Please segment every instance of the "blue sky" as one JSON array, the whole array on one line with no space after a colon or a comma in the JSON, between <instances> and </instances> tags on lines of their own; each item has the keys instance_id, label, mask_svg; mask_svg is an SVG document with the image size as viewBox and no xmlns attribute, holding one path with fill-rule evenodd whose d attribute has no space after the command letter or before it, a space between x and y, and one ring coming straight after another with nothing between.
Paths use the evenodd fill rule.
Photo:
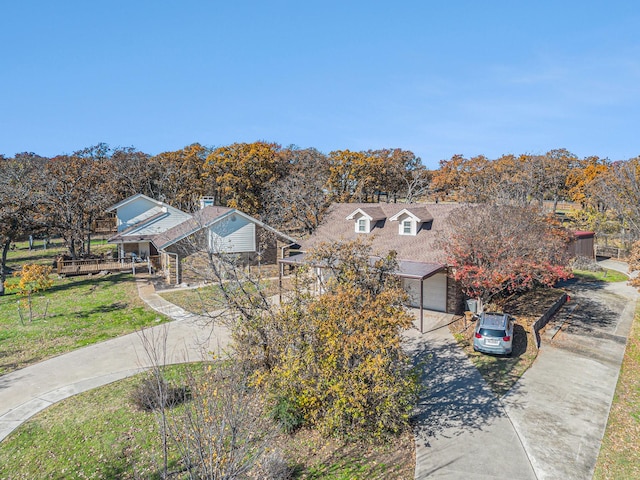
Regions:
<instances>
[{"instance_id":1,"label":"blue sky","mask_svg":"<svg viewBox=\"0 0 640 480\"><path fill-rule=\"evenodd\" d=\"M508 153L543 153L554 148L566 148L579 156L597 155L615 160L640 156L640 35L640 1L441 1L310 1L165 1L107 0L60 1L0 0L0 152L8 156L28 150L48 157L104 142L112 146L133 146L150 154L179 149L194 142L210 146L265 140L322 150L396 148L412 150L430 168L455 154L497 156Z\"/></svg>"}]
</instances>

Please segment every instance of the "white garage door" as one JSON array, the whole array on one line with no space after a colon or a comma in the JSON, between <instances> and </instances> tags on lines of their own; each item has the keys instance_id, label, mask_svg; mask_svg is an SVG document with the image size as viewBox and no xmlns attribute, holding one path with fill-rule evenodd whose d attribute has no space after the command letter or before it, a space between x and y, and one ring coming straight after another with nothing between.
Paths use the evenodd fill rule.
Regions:
<instances>
[{"instance_id":1,"label":"white garage door","mask_svg":"<svg viewBox=\"0 0 640 480\"><path fill-rule=\"evenodd\" d=\"M428 278L423 281L423 308L430 310L444 312L446 311L446 273L438 273ZM408 293L410 298L410 306L415 307L419 307L420 299L420 280L407 279L403 279L403 286Z\"/></svg>"}]
</instances>

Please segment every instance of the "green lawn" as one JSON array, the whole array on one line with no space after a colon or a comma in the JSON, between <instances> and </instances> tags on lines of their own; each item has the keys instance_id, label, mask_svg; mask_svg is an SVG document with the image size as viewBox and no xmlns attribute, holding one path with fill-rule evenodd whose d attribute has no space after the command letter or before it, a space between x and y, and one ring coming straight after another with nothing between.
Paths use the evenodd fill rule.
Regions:
<instances>
[{"instance_id":1,"label":"green lawn","mask_svg":"<svg viewBox=\"0 0 640 480\"><path fill-rule=\"evenodd\" d=\"M37 294L34 299L34 311L37 316L30 324L27 317L21 322L17 304L18 297L13 293L0 297L0 375L4 374L59 354L84 346L128 333L145 326L168 320L147 307L138 296L135 280L130 273L117 273L101 277L76 276L56 280L53 287L41 295ZM46 318L41 316L46 308Z\"/></svg>"},{"instance_id":2,"label":"green lawn","mask_svg":"<svg viewBox=\"0 0 640 480\"><path fill-rule=\"evenodd\" d=\"M0 444L0 478L22 479L45 478L101 478L108 479L159 478L157 472L162 460L156 414L138 410L131 400L131 393L141 380L139 375L72 397L48 408L17 429ZM414 469L412 432L408 431L401 437L385 444L373 444L365 442L342 442L332 438L323 437L313 431L300 431L293 435L280 434L269 446L281 449L294 472L293 478L344 480L358 479L377 480L413 480ZM186 365L166 367L166 376L171 384L181 387L181 374ZM176 450L170 449L169 470L179 470L179 458ZM175 475L170 478L183 479L187 475Z\"/></svg>"},{"instance_id":3,"label":"green lawn","mask_svg":"<svg viewBox=\"0 0 640 480\"><path fill-rule=\"evenodd\" d=\"M22 479L49 478L97 478L110 479L115 478L132 479L136 470L140 478L153 478L156 462L161 460L161 451L156 440L156 415L137 410L130 401L130 393L139 381L139 377L132 377L70 398L43 411L18 429L0 444L0 478Z\"/></svg>"},{"instance_id":4,"label":"green lawn","mask_svg":"<svg viewBox=\"0 0 640 480\"><path fill-rule=\"evenodd\" d=\"M604 271L596 272L589 271L583 270L574 270L573 272L575 277L582 280L591 281L614 282L628 281L628 276L623 273L619 272L615 270L605 269Z\"/></svg>"},{"instance_id":5,"label":"green lawn","mask_svg":"<svg viewBox=\"0 0 640 480\"><path fill-rule=\"evenodd\" d=\"M637 309L635 319L628 340L622 365L601 448L595 470L594 478L599 480L636 479L640 478L640 309Z\"/></svg>"}]
</instances>

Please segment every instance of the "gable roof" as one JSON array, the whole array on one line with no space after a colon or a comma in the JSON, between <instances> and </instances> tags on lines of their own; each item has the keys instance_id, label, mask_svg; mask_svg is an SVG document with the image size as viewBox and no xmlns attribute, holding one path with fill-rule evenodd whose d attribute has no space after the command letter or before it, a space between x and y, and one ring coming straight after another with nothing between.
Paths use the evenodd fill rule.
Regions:
<instances>
[{"instance_id":1,"label":"gable roof","mask_svg":"<svg viewBox=\"0 0 640 480\"><path fill-rule=\"evenodd\" d=\"M366 206L357 208L351 213L347 216L347 220L351 220L356 218L357 214L367 217L370 221L375 222L386 219L387 218L385 214L381 208L377 206Z\"/></svg>"},{"instance_id":2,"label":"gable roof","mask_svg":"<svg viewBox=\"0 0 640 480\"><path fill-rule=\"evenodd\" d=\"M121 207L126 205L141 198L154 203L161 208L163 206L168 207L170 206L163 202L156 200L145 195L140 193L128 197L121 201L107 208L105 211L108 212L114 211Z\"/></svg>"},{"instance_id":3,"label":"gable roof","mask_svg":"<svg viewBox=\"0 0 640 480\"><path fill-rule=\"evenodd\" d=\"M447 221L448 214L461 205L448 203L420 204L375 204L376 208L380 209L385 218L391 218L406 210L424 222L432 221L430 228L421 230L415 235L399 235L397 225L386 223L382 228L377 228L370 234L357 233L353 227L353 221L346 218L358 209L372 208L372 204L342 203L336 203L330 206L323 222L309 238L302 243L302 249L308 250L324 242L348 241L365 238L371 241L373 255L383 255L392 249L397 252L399 261L405 261L438 264L445 264L444 254L438 246L438 240L445 239L452 229Z\"/></svg>"},{"instance_id":4,"label":"gable roof","mask_svg":"<svg viewBox=\"0 0 640 480\"><path fill-rule=\"evenodd\" d=\"M412 206L404 208L394 215L388 219L391 221L398 221L403 215L407 215L413 218L416 222L420 223L424 223L429 222L434 220L434 218L427 208L428 207L421 205L423 206Z\"/></svg>"},{"instance_id":5,"label":"gable roof","mask_svg":"<svg viewBox=\"0 0 640 480\"><path fill-rule=\"evenodd\" d=\"M232 208L217 206L208 206L195 212L191 218L160 234L153 241L159 250L163 249L191 235L204 228L208 228L214 224L220 222L234 214L240 216L273 233L278 237L293 243L297 243L297 241L291 237L278 231L258 220L238 210Z\"/></svg>"}]
</instances>

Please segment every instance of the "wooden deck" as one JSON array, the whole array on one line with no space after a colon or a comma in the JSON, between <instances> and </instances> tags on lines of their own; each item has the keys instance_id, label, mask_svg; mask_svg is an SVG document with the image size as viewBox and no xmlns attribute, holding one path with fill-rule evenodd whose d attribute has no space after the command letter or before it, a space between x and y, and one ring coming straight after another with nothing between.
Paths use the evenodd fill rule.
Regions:
<instances>
[{"instance_id":1,"label":"wooden deck","mask_svg":"<svg viewBox=\"0 0 640 480\"><path fill-rule=\"evenodd\" d=\"M85 275L97 273L104 271L114 272L115 271L126 271L139 272L149 271L150 268L158 269L157 258L152 258L145 260L126 258L128 259L114 260L95 259L85 260L76 260L58 261L56 271L59 275Z\"/></svg>"}]
</instances>

